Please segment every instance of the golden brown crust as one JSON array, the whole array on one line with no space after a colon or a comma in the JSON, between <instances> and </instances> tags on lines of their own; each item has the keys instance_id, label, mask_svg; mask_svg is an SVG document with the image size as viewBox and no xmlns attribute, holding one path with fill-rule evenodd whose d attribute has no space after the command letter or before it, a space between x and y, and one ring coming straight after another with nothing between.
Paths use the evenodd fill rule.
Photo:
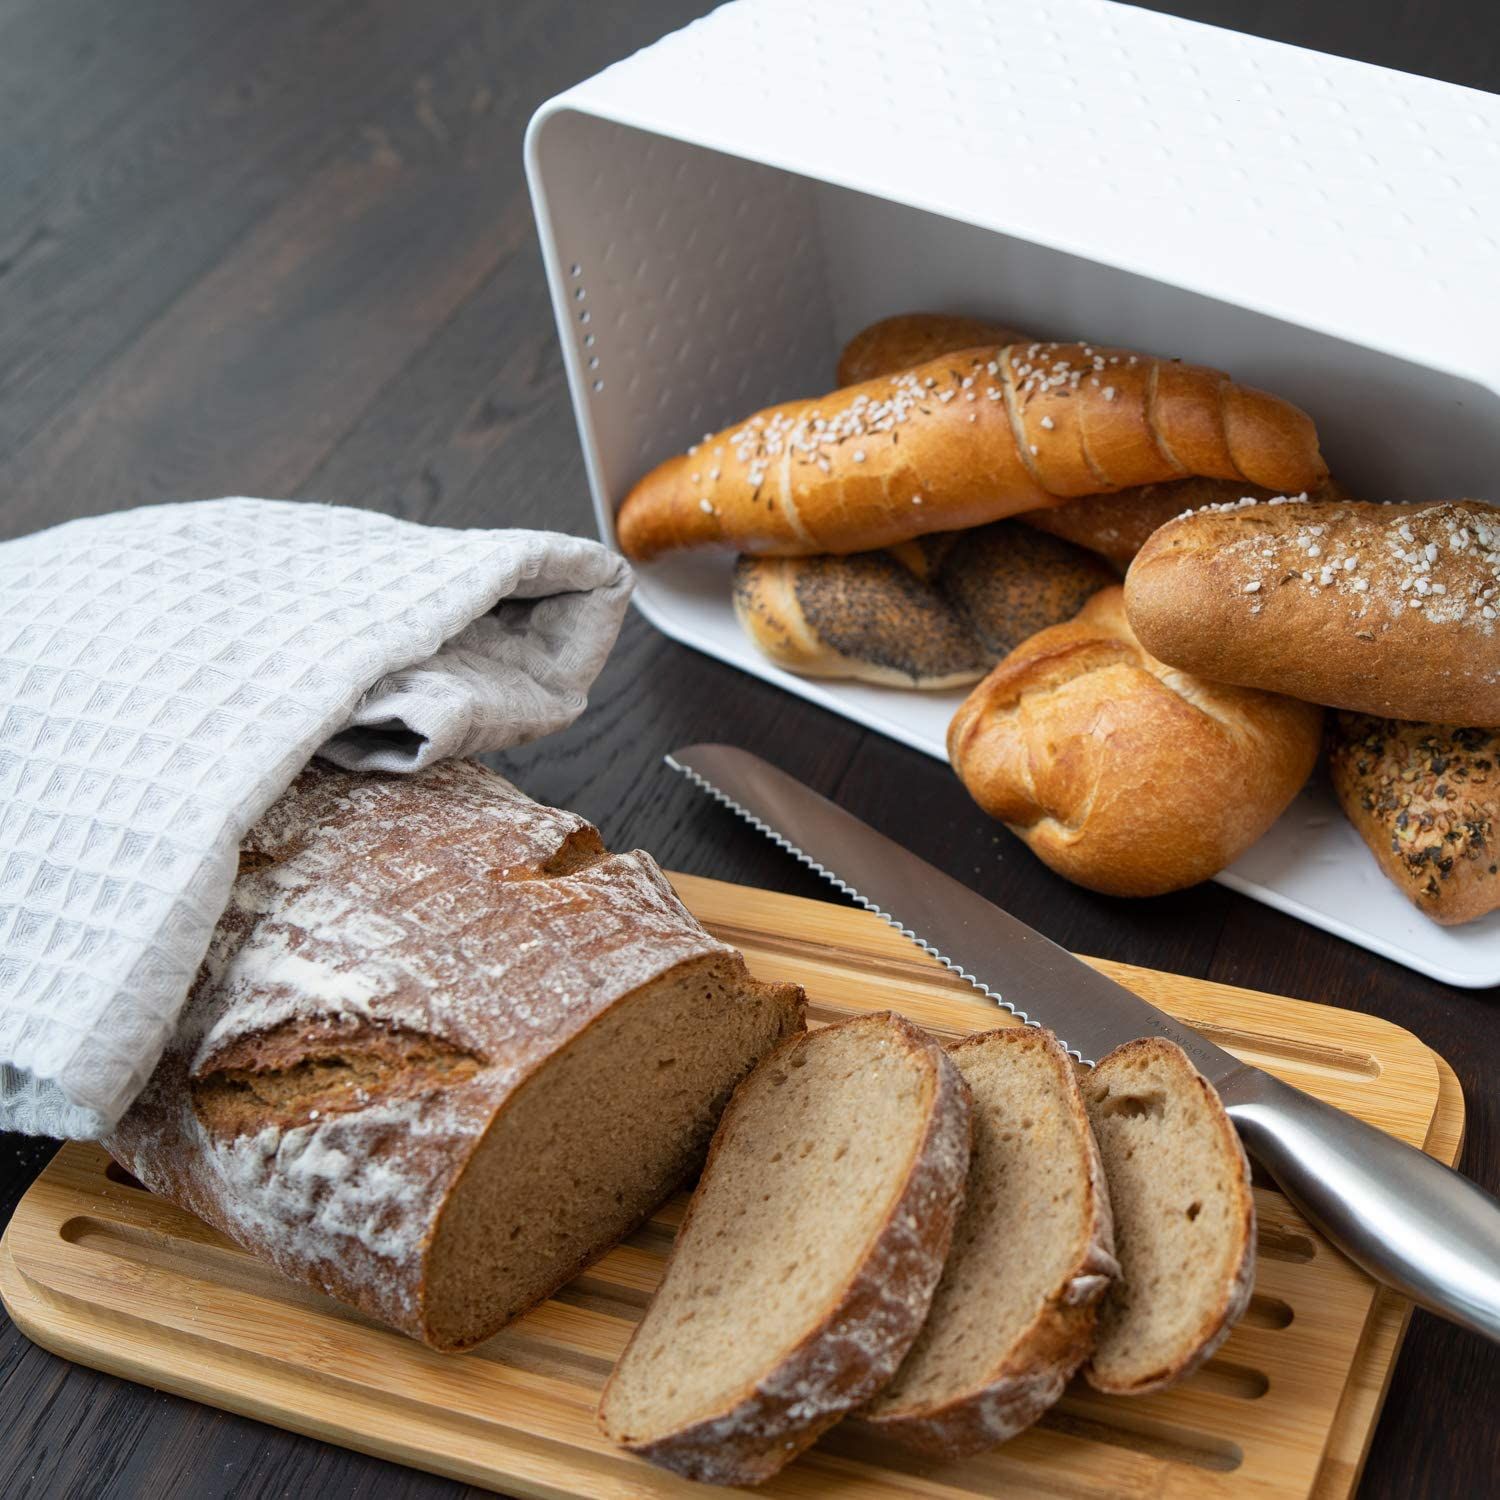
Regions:
<instances>
[{"instance_id":1,"label":"golden brown crust","mask_svg":"<svg viewBox=\"0 0 1500 1500\"><path fill-rule=\"evenodd\" d=\"M1422 504L1381 505L1347 501L1246 504L1184 516L1157 531L1132 564L1125 587L1130 622L1145 647L1162 660L1206 678L1282 692L1316 703L1403 720L1479 725L1500 725L1500 514L1490 505L1468 500Z\"/></svg>"},{"instance_id":2,"label":"golden brown crust","mask_svg":"<svg viewBox=\"0 0 1500 1500\"><path fill-rule=\"evenodd\" d=\"M991 661L969 628L936 589L884 552L800 558L739 558L734 574L733 601L742 628L764 654L787 670L806 676L857 679L899 687L942 690L978 681Z\"/></svg>"},{"instance_id":3,"label":"golden brown crust","mask_svg":"<svg viewBox=\"0 0 1500 1500\"><path fill-rule=\"evenodd\" d=\"M1078 496L1200 474L1301 492L1326 478L1311 420L1280 399L1236 385L1219 372L1091 345L1034 343L975 348L829 394L764 410L652 470L628 495L616 519L619 542L626 555L640 562L681 547L725 547L758 554L796 555L873 550L931 532L969 527Z\"/></svg>"},{"instance_id":4,"label":"golden brown crust","mask_svg":"<svg viewBox=\"0 0 1500 1500\"><path fill-rule=\"evenodd\" d=\"M990 663L997 661L1021 642L1042 629L1071 619L1094 592L1119 582L1117 573L1091 552L1010 521L1001 521L963 533L948 553L937 576L937 587L979 642Z\"/></svg>"},{"instance_id":5,"label":"golden brown crust","mask_svg":"<svg viewBox=\"0 0 1500 1500\"><path fill-rule=\"evenodd\" d=\"M1202 680L1167 667L1144 651L1126 621L1121 588L1096 593L1074 621L1043 631L1018 647L974 689L953 719L948 736L949 760L980 807L1012 828L1049 866L1071 880L1108 894L1142 896L1174 890L1211 877L1249 847L1291 801L1313 767L1319 747L1321 710L1293 699Z\"/></svg>"},{"instance_id":6,"label":"golden brown crust","mask_svg":"<svg viewBox=\"0 0 1500 1500\"><path fill-rule=\"evenodd\" d=\"M1031 1425L1061 1396L1067 1381L1086 1359L1093 1345L1098 1304L1119 1269L1113 1255L1112 1216L1103 1167L1072 1062L1052 1033L1021 1027L971 1035L949 1044L950 1056L972 1046L1041 1044L1048 1053L1064 1095L1067 1113L1085 1157L1080 1222L1084 1227L1071 1265L1037 1310L1030 1327L1004 1351L985 1381L966 1393L932 1405L886 1406L878 1400L859 1417L862 1424L932 1458L954 1460L997 1446Z\"/></svg>"},{"instance_id":7,"label":"golden brown crust","mask_svg":"<svg viewBox=\"0 0 1500 1500\"><path fill-rule=\"evenodd\" d=\"M1475 920L1500 906L1500 732L1403 721L1340 712L1329 717L1329 766L1334 787L1344 812L1370 848L1383 872L1429 919L1447 926Z\"/></svg>"},{"instance_id":8,"label":"golden brown crust","mask_svg":"<svg viewBox=\"0 0 1500 1500\"><path fill-rule=\"evenodd\" d=\"M1098 1390L1115 1395L1144 1395L1167 1388L1190 1375L1217 1351L1246 1310L1253 1291L1255 1272L1256 1221L1250 1164L1236 1130L1213 1086L1200 1074L1180 1046L1163 1038L1150 1036L1122 1044L1101 1060L1090 1076L1090 1083L1105 1076L1114 1066L1142 1056L1167 1061L1201 1097L1213 1124L1218 1154L1231 1168L1229 1176L1235 1187L1232 1239L1227 1248L1230 1269L1216 1298L1204 1308L1194 1333L1184 1340L1179 1356L1167 1365L1128 1382L1111 1379L1092 1362L1084 1368L1087 1380Z\"/></svg>"},{"instance_id":9,"label":"golden brown crust","mask_svg":"<svg viewBox=\"0 0 1500 1500\"><path fill-rule=\"evenodd\" d=\"M839 1026L885 1025L893 1029L900 1044L932 1070L928 1125L906 1184L858 1268L818 1326L724 1412L652 1441L637 1442L610 1428L606 1413L620 1363L600 1394L600 1424L607 1436L648 1460L702 1483L757 1484L774 1475L843 1415L863 1403L890 1379L919 1331L939 1279L963 1199L969 1159L971 1121L968 1085L934 1040L903 1017L887 1012L852 1018ZM717 1150L734 1125L739 1093L725 1112L676 1242L679 1246L690 1232L695 1208L712 1178ZM761 1066L773 1066L817 1037L814 1032L782 1044Z\"/></svg>"},{"instance_id":10,"label":"golden brown crust","mask_svg":"<svg viewBox=\"0 0 1500 1500\"><path fill-rule=\"evenodd\" d=\"M838 387L853 385L883 375L888 375L923 364L941 355L968 348L1030 342L1030 335L993 321L961 315L919 312L894 315L868 326L855 335L843 349L835 372Z\"/></svg>"}]
</instances>

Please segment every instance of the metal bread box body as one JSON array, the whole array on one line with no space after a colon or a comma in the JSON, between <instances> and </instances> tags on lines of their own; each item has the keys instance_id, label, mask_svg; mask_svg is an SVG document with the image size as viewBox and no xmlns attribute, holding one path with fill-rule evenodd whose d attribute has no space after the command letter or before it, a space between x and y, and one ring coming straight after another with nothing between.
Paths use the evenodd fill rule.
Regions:
<instances>
[{"instance_id":1,"label":"metal bread box body","mask_svg":"<svg viewBox=\"0 0 1500 1500\"><path fill-rule=\"evenodd\" d=\"M953 0L915 5L896 0L738 0L546 103L530 123L525 158L600 534L613 541L612 515L631 484L658 461L768 403L830 390L838 348L860 326L890 313L918 309L975 313L1025 328L1199 360L1291 399L1314 415L1332 470L1352 493L1369 498L1500 497L1500 98L1098 0ZM1500 983L1500 914L1456 930L1431 925L1389 885L1317 782L1254 849L1218 878L1234 888L1457 985ZM959 697L795 677L773 666L743 639L730 609L728 557L674 556L641 569L637 604L667 634L937 757Z\"/></svg>"}]
</instances>

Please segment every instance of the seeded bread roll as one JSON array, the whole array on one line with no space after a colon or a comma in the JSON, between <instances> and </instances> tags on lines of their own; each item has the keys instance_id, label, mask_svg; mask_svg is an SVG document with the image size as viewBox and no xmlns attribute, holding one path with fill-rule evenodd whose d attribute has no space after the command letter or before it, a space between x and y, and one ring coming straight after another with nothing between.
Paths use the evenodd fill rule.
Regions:
<instances>
[{"instance_id":1,"label":"seeded bread roll","mask_svg":"<svg viewBox=\"0 0 1500 1500\"><path fill-rule=\"evenodd\" d=\"M1051 1032L1018 1026L970 1036L950 1045L949 1054L969 1085L974 1103L974 1132L968 1192L939 1288L921 1333L892 1382L859 1414L873 1430L934 1458L955 1459L998 1445L1030 1425L1056 1400L1093 1345L1097 1305L1119 1268L1113 1258L1110 1206L1098 1150L1083 1103L1073 1063Z\"/></svg>"},{"instance_id":2,"label":"seeded bread roll","mask_svg":"<svg viewBox=\"0 0 1500 1500\"><path fill-rule=\"evenodd\" d=\"M1098 1390L1117 1395L1139 1395L1161 1390L1192 1373L1219 1348L1248 1305L1254 1284L1256 1225L1249 1162L1217 1093L1176 1044L1157 1037L1128 1042L1105 1056L1083 1081L1083 1092L1109 1184L1119 1271L1100 1309L1097 1343L1085 1373Z\"/></svg>"},{"instance_id":3,"label":"seeded bread roll","mask_svg":"<svg viewBox=\"0 0 1500 1500\"><path fill-rule=\"evenodd\" d=\"M765 556L873 550L931 532L966 528L1078 496L1195 475L1253 482L1296 493L1321 483L1327 475L1310 418L1274 395L1235 383L1221 372L1133 352L1078 344L1013 344L973 349L809 400L789 402L751 415L650 471L628 493L616 519L619 544L629 558L643 562L678 548L718 547Z\"/></svg>"},{"instance_id":4,"label":"seeded bread roll","mask_svg":"<svg viewBox=\"0 0 1500 1500\"><path fill-rule=\"evenodd\" d=\"M1126 577L1126 601L1131 625L1147 650L1175 667L1218 681L1278 691L1315 703L1402 720L1500 726L1500 515L1485 503L1464 501L1401 505L1275 501L1199 511L1159 529L1139 554Z\"/></svg>"},{"instance_id":5,"label":"seeded bread roll","mask_svg":"<svg viewBox=\"0 0 1500 1500\"><path fill-rule=\"evenodd\" d=\"M720 1126L658 1292L603 1389L599 1421L609 1439L688 1478L720 1484L755 1484L772 1476L848 1411L862 1404L890 1379L920 1330L942 1271L964 1195L970 1152L970 1099L962 1076L932 1039L899 1016L865 1015L805 1035L780 1048L738 1088Z\"/></svg>"},{"instance_id":6,"label":"seeded bread roll","mask_svg":"<svg viewBox=\"0 0 1500 1500\"><path fill-rule=\"evenodd\" d=\"M937 588L976 637L990 663L998 660L1022 641L1049 626L1071 619L1095 591L1118 583L1118 574L1107 564L1087 550L1013 522L1001 521L961 534L947 554L937 576Z\"/></svg>"},{"instance_id":7,"label":"seeded bread roll","mask_svg":"<svg viewBox=\"0 0 1500 1500\"><path fill-rule=\"evenodd\" d=\"M1043 631L1017 648L971 692L949 726L949 761L981 808L1005 823L1059 874L1095 890L1122 896L1154 895L1191 885L1220 871L1261 836L1297 793L1317 760L1322 710L1293 699L1203 680L1166 666L1145 651L1127 624L1121 587L1098 592L1073 621Z\"/></svg>"},{"instance_id":8,"label":"seeded bread roll","mask_svg":"<svg viewBox=\"0 0 1500 1500\"><path fill-rule=\"evenodd\" d=\"M1346 815L1369 846L1382 870L1425 916L1445 926L1472 921L1500 907L1500 734L1490 730L1405 722L1341 712L1330 717L1329 764L1334 787Z\"/></svg>"},{"instance_id":9,"label":"seeded bread roll","mask_svg":"<svg viewBox=\"0 0 1500 1500\"><path fill-rule=\"evenodd\" d=\"M814 677L858 679L898 687L942 690L978 681L991 661L974 634L939 592L885 552L799 558L739 558L734 575L734 605L742 627L764 655L791 672Z\"/></svg>"},{"instance_id":10,"label":"seeded bread roll","mask_svg":"<svg viewBox=\"0 0 1500 1500\"><path fill-rule=\"evenodd\" d=\"M104 1145L128 1172L285 1272L441 1350L471 1347L557 1288L630 1230L697 1166L734 1085L781 1040L803 1027L799 989L751 979L739 954L710 936L683 907L647 854L610 854L585 819L537 804L482 765L448 761L411 776L348 773L315 762L252 830L242 848L240 874L168 1050L139 1098Z\"/></svg>"}]
</instances>

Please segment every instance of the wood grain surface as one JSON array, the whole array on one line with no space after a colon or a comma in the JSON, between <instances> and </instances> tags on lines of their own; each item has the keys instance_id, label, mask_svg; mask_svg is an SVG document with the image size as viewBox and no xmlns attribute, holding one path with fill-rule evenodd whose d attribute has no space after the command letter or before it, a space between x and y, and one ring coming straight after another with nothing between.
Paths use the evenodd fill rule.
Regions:
<instances>
[{"instance_id":1,"label":"wood grain surface","mask_svg":"<svg viewBox=\"0 0 1500 1500\"><path fill-rule=\"evenodd\" d=\"M318 497L450 525L511 523L590 532L586 490L521 173L524 121L542 99L709 8L709 0L429 0L0 0L0 538L124 505L235 493ZM677 869L813 896L818 881L658 766L662 752L693 739L727 737L765 754L1062 943L1119 960L1347 1007L1399 1021L1452 1061L1469 1105L1464 1169L1500 1192L1500 1017L1495 994L1453 991L1213 885L1147 903L1114 902L1065 885L978 815L942 766L667 641L635 616L575 728L500 763L528 791L594 818L615 847L645 846ZM435 1497L460 1487L81 1369L41 1352L0 1319L0 1495ZM1500 1463L1500 1349L1418 1312L1400 1357L1359 1494L1382 1498L1492 1494ZM1491 90L1500 89L1500 6L1480 0L1175 0L1156 8ZM52 1152L45 1143L0 1137L0 1213L6 1213Z\"/></svg>"},{"instance_id":2,"label":"wood grain surface","mask_svg":"<svg viewBox=\"0 0 1500 1500\"><path fill-rule=\"evenodd\" d=\"M681 1193L566 1287L467 1357L440 1356L282 1277L183 1211L139 1188L93 1144L68 1146L27 1193L0 1242L0 1292L18 1325L42 1346L90 1365L368 1452L526 1496L622 1500L683 1495L695 1488L611 1447L592 1417L600 1385L656 1287L687 1200ZM762 1493L878 1500L917 1489L936 1500L1143 1495L1342 1500L1350 1494L1392 1360L1402 1310L1382 1304L1376 1285L1332 1249L1271 1185L1257 1184L1258 1262L1250 1307L1225 1344L1189 1381L1145 1399L1108 1399L1077 1382L1035 1428L994 1452L953 1464L934 1464L852 1431L837 1429ZM1453 1160L1462 1131L1462 1103L1441 1060L1409 1032L1374 1017L1099 960L1104 971L1252 1062L1408 1142ZM802 980L813 1026L894 1007L945 1040L1017 1022L869 912L679 874L681 896L714 933L740 946L758 978Z\"/></svg>"}]
</instances>

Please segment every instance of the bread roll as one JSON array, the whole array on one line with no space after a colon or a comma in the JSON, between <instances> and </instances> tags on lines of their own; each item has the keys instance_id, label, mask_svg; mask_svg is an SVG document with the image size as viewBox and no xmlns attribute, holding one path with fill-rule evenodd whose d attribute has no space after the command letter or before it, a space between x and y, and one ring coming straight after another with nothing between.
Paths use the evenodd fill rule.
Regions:
<instances>
[{"instance_id":1,"label":"bread roll","mask_svg":"<svg viewBox=\"0 0 1500 1500\"><path fill-rule=\"evenodd\" d=\"M1500 907L1500 734L1490 730L1405 722L1341 712L1330 717L1329 764L1333 784L1344 812L1369 846L1382 870L1425 916L1445 926L1472 921Z\"/></svg>"},{"instance_id":2,"label":"bread roll","mask_svg":"<svg viewBox=\"0 0 1500 1500\"><path fill-rule=\"evenodd\" d=\"M1092 553L1014 522L1002 521L962 533L947 554L937 576L937 588L976 637L991 664L1039 630L1071 619L1092 594L1119 581L1114 570Z\"/></svg>"},{"instance_id":3,"label":"bread roll","mask_svg":"<svg viewBox=\"0 0 1500 1500\"><path fill-rule=\"evenodd\" d=\"M836 368L836 382L839 387L854 385L882 375L889 375L923 364L941 355L981 346L1031 342L1031 336L999 323L969 316L919 312L895 315L879 321L858 332L843 349Z\"/></svg>"},{"instance_id":4,"label":"bread roll","mask_svg":"<svg viewBox=\"0 0 1500 1500\"><path fill-rule=\"evenodd\" d=\"M1033 343L974 349L817 398L769 408L705 440L646 475L627 496L617 518L617 538L626 555L641 562L677 548L718 547L759 554L791 555L872 550L934 531L961 529L1071 498L1197 474L1301 492L1327 476L1311 421L1294 406L1205 368L1090 345Z\"/></svg>"},{"instance_id":5,"label":"bread roll","mask_svg":"<svg viewBox=\"0 0 1500 1500\"><path fill-rule=\"evenodd\" d=\"M740 624L758 648L778 665L800 675L861 680L899 687L941 690L977 682L993 659L942 595L886 552L800 558L739 558L734 575L734 605Z\"/></svg>"},{"instance_id":6,"label":"bread roll","mask_svg":"<svg viewBox=\"0 0 1500 1500\"><path fill-rule=\"evenodd\" d=\"M1018 647L974 689L953 719L948 736L949 759L980 807L1009 826L1052 868L1073 881L1109 894L1146 897L1191 885L1220 871L1254 842L1294 797L1318 757L1321 711L1292 699L1197 679L1154 660L1135 639L1126 620L1121 588L1096 593L1074 621L1045 630Z\"/></svg>"},{"instance_id":7,"label":"bread roll","mask_svg":"<svg viewBox=\"0 0 1500 1500\"><path fill-rule=\"evenodd\" d=\"M800 990L752 980L739 954L707 934L683 907L647 854L610 854L583 818L537 804L479 764L447 761L414 776L360 775L314 763L246 838L237 882L171 1044L142 1094L104 1144L126 1171L290 1275L442 1350L470 1347L553 1291L620 1238L698 1165L734 1085L783 1038L802 1028Z\"/></svg>"},{"instance_id":8,"label":"bread roll","mask_svg":"<svg viewBox=\"0 0 1500 1500\"><path fill-rule=\"evenodd\" d=\"M1204 678L1282 692L1312 702L1402 720L1500 726L1500 512L1478 501L1463 501L1387 506L1354 502L1244 503L1195 513L1158 530L1132 564L1125 587L1129 621L1144 646L1160 659Z\"/></svg>"}]
</instances>

